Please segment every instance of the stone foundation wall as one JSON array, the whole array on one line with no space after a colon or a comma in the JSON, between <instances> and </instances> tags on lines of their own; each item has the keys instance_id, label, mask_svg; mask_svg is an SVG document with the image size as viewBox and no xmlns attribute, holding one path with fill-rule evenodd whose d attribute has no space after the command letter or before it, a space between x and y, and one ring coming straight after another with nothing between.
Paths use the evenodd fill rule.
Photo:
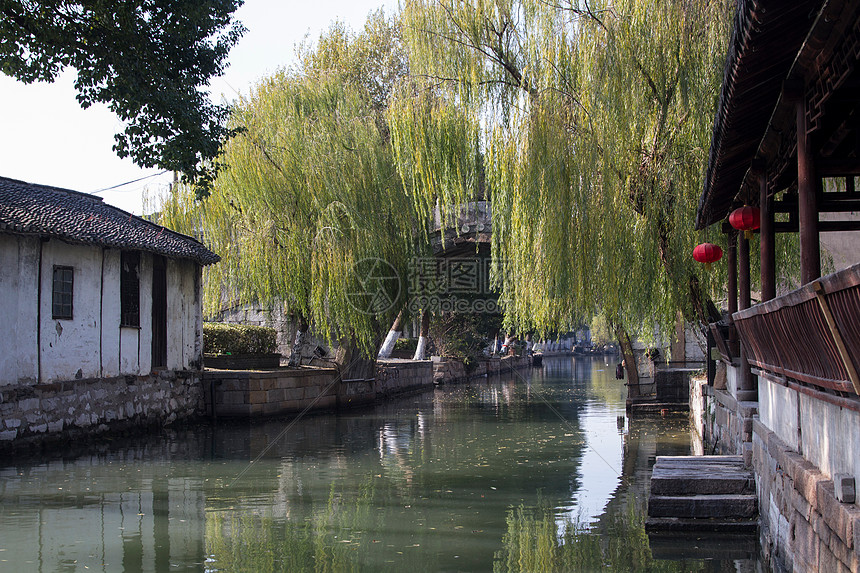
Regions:
<instances>
[{"instance_id":1,"label":"stone foundation wall","mask_svg":"<svg viewBox=\"0 0 860 573\"><path fill-rule=\"evenodd\" d=\"M337 404L337 371L330 368L305 368L301 369L278 369L263 371L206 370L203 376L207 415L215 417L241 417L278 415L302 411L306 408L317 410L333 409Z\"/></svg>"},{"instance_id":2,"label":"stone foundation wall","mask_svg":"<svg viewBox=\"0 0 860 573\"><path fill-rule=\"evenodd\" d=\"M735 384L730 369L721 390L701 380L693 380L691 388L691 420L704 439L704 453L742 453L754 470L759 509L762 552L774 571L860 571L860 507L855 503L841 503L836 499L832 475L839 472L858 477L860 428L860 405L846 399L780 380L771 380L766 373L758 373L758 402L736 401L732 395Z\"/></svg>"},{"instance_id":3,"label":"stone foundation wall","mask_svg":"<svg viewBox=\"0 0 860 573\"><path fill-rule=\"evenodd\" d=\"M199 415L204 407L200 371L162 371L149 375L75 380L42 384L26 384L3 387L0 391L0 450L49 441L56 441L105 432L119 428L129 428L154 424L165 424Z\"/></svg>"},{"instance_id":4,"label":"stone foundation wall","mask_svg":"<svg viewBox=\"0 0 860 573\"><path fill-rule=\"evenodd\" d=\"M738 401L732 393L732 387L724 384L709 386L705 380L697 379L691 381L690 399L691 417L695 428L702 438L705 454L743 455L746 466L752 465L752 426L754 417L758 414L758 402L748 401ZM729 371L735 367L729 366Z\"/></svg>"},{"instance_id":5,"label":"stone foundation wall","mask_svg":"<svg viewBox=\"0 0 860 573\"><path fill-rule=\"evenodd\" d=\"M446 358L436 359L434 356L433 365L433 379L435 384L446 384L464 382L472 378L484 377L531 366L531 358L527 356L506 356L502 358L486 358L478 361L474 368L468 372L462 361Z\"/></svg>"},{"instance_id":6,"label":"stone foundation wall","mask_svg":"<svg viewBox=\"0 0 860 573\"><path fill-rule=\"evenodd\" d=\"M246 417L288 415L306 410L311 411L342 409L370 404L381 398L407 392L420 391L433 388L432 364L428 361L386 360L377 362L376 378L366 380L339 380L337 369L304 367L300 369L283 368L270 370L246 371L208 370L204 373L204 385L207 415L217 417Z\"/></svg>"},{"instance_id":7,"label":"stone foundation wall","mask_svg":"<svg viewBox=\"0 0 860 573\"><path fill-rule=\"evenodd\" d=\"M433 388L433 364L429 361L395 360L378 360L377 365L377 374L375 384L376 397L393 395L406 392L419 391Z\"/></svg>"},{"instance_id":8,"label":"stone foundation wall","mask_svg":"<svg viewBox=\"0 0 860 573\"><path fill-rule=\"evenodd\" d=\"M753 459L759 503L763 552L777 570L836 572L843 571L860 571L860 509L854 504L840 503L835 496L833 482L814 465L789 447L757 419L753 425Z\"/></svg>"}]
</instances>

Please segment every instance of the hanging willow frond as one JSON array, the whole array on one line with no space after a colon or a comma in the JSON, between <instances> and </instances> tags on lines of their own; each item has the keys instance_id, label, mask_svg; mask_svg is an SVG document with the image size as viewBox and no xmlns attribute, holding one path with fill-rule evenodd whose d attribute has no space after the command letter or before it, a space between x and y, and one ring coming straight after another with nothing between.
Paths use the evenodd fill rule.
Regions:
<instances>
[{"instance_id":1,"label":"hanging willow frond","mask_svg":"<svg viewBox=\"0 0 860 573\"><path fill-rule=\"evenodd\" d=\"M559 329L601 311L613 322L634 331L642 324L670 327L680 310L691 319L704 304L691 298L693 281L712 294L715 281L695 267L690 254L699 239L692 221L700 192L728 36L732 2L728 0L595 0L552 3L535 0L407 0L402 8L413 73L437 79L437 89L466 116L480 119L488 194L492 195L494 279L502 294L508 324L521 329ZM404 150L424 145L436 127L429 118L423 126L394 122L394 138ZM413 186L417 193L431 186Z\"/></svg>"}]
</instances>

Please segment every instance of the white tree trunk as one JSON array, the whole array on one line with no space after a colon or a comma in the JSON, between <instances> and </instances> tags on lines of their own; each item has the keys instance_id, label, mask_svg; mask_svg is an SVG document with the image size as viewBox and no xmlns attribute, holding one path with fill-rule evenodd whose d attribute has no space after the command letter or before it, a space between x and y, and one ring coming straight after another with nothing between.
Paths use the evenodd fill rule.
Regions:
<instances>
[{"instance_id":1,"label":"white tree trunk","mask_svg":"<svg viewBox=\"0 0 860 573\"><path fill-rule=\"evenodd\" d=\"M390 358L393 351L397 340L401 337L402 331L390 330L387 335L382 345L378 354L378 359L385 359Z\"/></svg>"},{"instance_id":2,"label":"white tree trunk","mask_svg":"<svg viewBox=\"0 0 860 573\"><path fill-rule=\"evenodd\" d=\"M426 356L427 337L423 335L419 337L415 353L412 360L425 360Z\"/></svg>"},{"instance_id":3,"label":"white tree trunk","mask_svg":"<svg viewBox=\"0 0 860 573\"><path fill-rule=\"evenodd\" d=\"M418 342L417 345L413 360L425 360L426 354L426 348L429 335L430 314L428 310L423 310L421 318L421 324Z\"/></svg>"},{"instance_id":4,"label":"white tree trunk","mask_svg":"<svg viewBox=\"0 0 860 573\"><path fill-rule=\"evenodd\" d=\"M386 359L390 357L395 347L396 342L400 337L402 333L400 326L402 318L402 311L400 311L397 316L380 349L378 355L378 359Z\"/></svg>"}]
</instances>

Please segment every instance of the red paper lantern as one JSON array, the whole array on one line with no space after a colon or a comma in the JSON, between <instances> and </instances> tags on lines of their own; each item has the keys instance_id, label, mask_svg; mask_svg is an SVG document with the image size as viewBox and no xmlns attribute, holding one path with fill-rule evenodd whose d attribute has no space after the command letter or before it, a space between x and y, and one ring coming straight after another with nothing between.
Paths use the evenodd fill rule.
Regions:
<instances>
[{"instance_id":1,"label":"red paper lantern","mask_svg":"<svg viewBox=\"0 0 860 573\"><path fill-rule=\"evenodd\" d=\"M712 263L720 260L723 254L722 249L717 245L710 243L703 243L695 246L693 253L693 257L697 262L704 263L705 267L705 270L710 270L711 264Z\"/></svg>"},{"instance_id":2,"label":"red paper lantern","mask_svg":"<svg viewBox=\"0 0 860 573\"><path fill-rule=\"evenodd\" d=\"M744 206L733 211L729 216L729 222L734 229L744 231L746 239L752 239L752 231L760 227L760 208L749 206Z\"/></svg>"}]
</instances>

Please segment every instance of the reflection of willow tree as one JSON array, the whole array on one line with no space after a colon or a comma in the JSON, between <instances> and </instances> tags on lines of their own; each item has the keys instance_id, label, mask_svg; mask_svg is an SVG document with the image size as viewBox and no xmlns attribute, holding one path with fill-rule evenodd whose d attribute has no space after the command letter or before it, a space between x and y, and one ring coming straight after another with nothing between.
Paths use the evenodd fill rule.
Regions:
<instances>
[{"instance_id":1,"label":"reflection of willow tree","mask_svg":"<svg viewBox=\"0 0 860 573\"><path fill-rule=\"evenodd\" d=\"M647 535L644 528L644 514L629 503L627 511L617 512L612 516L608 531L597 533L579 522L567 522L560 534L556 515L551 505L544 502L537 507L529 508L522 506L508 510L507 529L503 539L503 548L495 554L494 573L510 573L524 571L558 572L565 571L598 571L651 572L706 571L706 563L696 561L659 561L652 558Z\"/></svg>"},{"instance_id":2,"label":"reflection of willow tree","mask_svg":"<svg viewBox=\"0 0 860 573\"><path fill-rule=\"evenodd\" d=\"M314 571L318 573L330 573L362 570L361 564L374 552L380 553L384 550L375 540L362 535L362 531L373 519L372 512L374 493L373 484L371 480L361 486L357 496L353 498L337 491L333 484L326 504L307 519L299 522L280 520L252 511L220 511L208 513L206 523L206 552L210 559L210 568L214 570L236 572L300 571Z\"/></svg>"}]
</instances>

